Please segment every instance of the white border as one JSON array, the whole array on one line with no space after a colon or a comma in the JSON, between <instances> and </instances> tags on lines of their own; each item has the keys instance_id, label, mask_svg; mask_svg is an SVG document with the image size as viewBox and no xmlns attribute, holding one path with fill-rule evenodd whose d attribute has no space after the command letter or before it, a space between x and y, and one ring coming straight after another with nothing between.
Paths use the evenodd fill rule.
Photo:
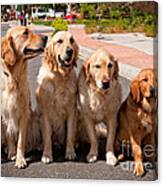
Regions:
<instances>
[{"instance_id":1,"label":"white border","mask_svg":"<svg viewBox=\"0 0 163 186\"><path fill-rule=\"evenodd\" d=\"M32 186L37 184L41 185L40 186L49 184L47 185L67 186L71 185L74 186L79 185L77 186L86 185L90 186L94 185L97 186L97 185L101 186L101 184L104 185L110 185L108 184L114 185L112 184L119 185L124 185L122 186L133 184L133 185L137 184L150 185L148 186L155 185L163 185L163 179L161 175L163 171L163 169L161 165L163 165L163 155L161 145L162 142L163 144L163 134L162 136L163 130L163 115L161 112L163 109L163 105L160 103L163 103L162 97L163 93L163 70L162 72L163 66L163 54L162 50L163 50L162 44L163 46L163 41L161 35L163 34L159 34L159 64L159 69L158 67L159 75L159 112L158 110L159 116L159 148L158 146L159 152L159 158L158 162L159 174L159 180L151 182L147 181L143 182L139 181L140 182L130 181L115 181L107 180L109 181L95 180L72 180L64 179L66 180L52 179L41 179L21 178L0 178L0 185L5 186L14 186L12 185L21 186L28 186L29 184ZM119 2L122 0L110 0L112 1L106 0L78 0L80 1L74 0L67 0L69 1L63 0L21 0L21 2L21 4L26 4L28 1L28 4L33 3L37 4L56 3L79 2L98 2ZM163 24L161 24L163 17L163 1L161 0L157 0L155 1L159 3L159 23L158 21L159 29L159 33L163 33ZM19 4L20 2L20 1L16 0L11 0L1 0L0 4ZM131 3L131 0L124 0L126 1L130 1Z\"/></svg>"}]
</instances>

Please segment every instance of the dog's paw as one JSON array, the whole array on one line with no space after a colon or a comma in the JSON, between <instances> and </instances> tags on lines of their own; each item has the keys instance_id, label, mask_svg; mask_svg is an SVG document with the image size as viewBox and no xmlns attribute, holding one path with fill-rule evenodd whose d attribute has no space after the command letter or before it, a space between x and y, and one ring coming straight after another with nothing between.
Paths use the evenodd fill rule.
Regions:
<instances>
[{"instance_id":1,"label":"dog's paw","mask_svg":"<svg viewBox=\"0 0 163 186\"><path fill-rule=\"evenodd\" d=\"M113 152L110 151L106 153L106 163L110 165L115 166L116 165L118 161Z\"/></svg>"},{"instance_id":2,"label":"dog's paw","mask_svg":"<svg viewBox=\"0 0 163 186\"><path fill-rule=\"evenodd\" d=\"M16 158L16 162L15 165L16 167L21 169L26 167L27 166L27 162L26 162L25 158L21 157L23 158Z\"/></svg>"},{"instance_id":3,"label":"dog's paw","mask_svg":"<svg viewBox=\"0 0 163 186\"><path fill-rule=\"evenodd\" d=\"M51 163L53 161L52 157L44 156L43 155L41 159L42 163L47 164Z\"/></svg>"},{"instance_id":4,"label":"dog's paw","mask_svg":"<svg viewBox=\"0 0 163 186\"><path fill-rule=\"evenodd\" d=\"M143 163L141 162L135 162L134 169L133 173L137 176L143 176L145 172L144 169Z\"/></svg>"},{"instance_id":5,"label":"dog's paw","mask_svg":"<svg viewBox=\"0 0 163 186\"><path fill-rule=\"evenodd\" d=\"M89 163L93 163L97 161L97 155L95 154L88 154L87 156L87 160Z\"/></svg>"},{"instance_id":6,"label":"dog's paw","mask_svg":"<svg viewBox=\"0 0 163 186\"><path fill-rule=\"evenodd\" d=\"M74 150L70 151L67 150L65 158L66 159L70 161L73 160L75 160L77 156L76 155L75 151Z\"/></svg>"}]
</instances>

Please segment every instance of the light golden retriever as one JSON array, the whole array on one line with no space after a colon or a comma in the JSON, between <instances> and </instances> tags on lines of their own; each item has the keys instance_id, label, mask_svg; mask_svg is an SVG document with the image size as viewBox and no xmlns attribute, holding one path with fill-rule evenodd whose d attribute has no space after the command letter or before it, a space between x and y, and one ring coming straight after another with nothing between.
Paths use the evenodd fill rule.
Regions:
<instances>
[{"instance_id":1,"label":"light golden retriever","mask_svg":"<svg viewBox=\"0 0 163 186\"><path fill-rule=\"evenodd\" d=\"M27 164L24 156L25 152L25 147L27 140L27 136L28 124L30 117L30 100L28 83L27 76L27 60L35 57L41 53L44 49L47 39L47 37L32 33L27 27L18 26L8 30L6 36L2 38L1 45L1 62L0 64L3 72L1 81L2 99L2 131L3 131L2 135L2 139L6 140L8 148L8 159L12 160L16 160L16 167L20 168L24 168Z\"/></svg>"},{"instance_id":2,"label":"light golden retriever","mask_svg":"<svg viewBox=\"0 0 163 186\"><path fill-rule=\"evenodd\" d=\"M145 173L143 165L143 153L142 146L148 145L148 147L155 153L149 154L151 155L145 158L149 159L154 161L156 152L155 149L156 143L155 145L156 123L157 98L157 85L156 76L154 70L150 69L144 69L134 79L131 84L131 90L129 95L125 102L121 106L119 114L119 125L117 135L117 142L124 146L125 148L126 144L125 143L130 143L132 150L135 162L134 171L135 176L141 176ZM125 152L123 148L121 153ZM124 154L123 156L119 156L124 159Z\"/></svg>"},{"instance_id":3,"label":"light golden retriever","mask_svg":"<svg viewBox=\"0 0 163 186\"><path fill-rule=\"evenodd\" d=\"M80 120L79 129L79 134L81 129L83 131L83 127L85 130L81 136L81 137L87 134L89 141L91 145L89 154L87 156L87 162L93 162L97 160L98 152L98 145L96 132L95 128L98 123L102 122L106 125L108 132L107 137L106 152L106 160L108 164L113 165L117 164L117 160L114 154L114 150L113 148L116 131L117 125L117 114L120 106L121 100L121 86L119 82L118 73L118 64L116 60L113 56L103 49L99 49L85 62L81 70L79 77L78 83L79 105Z\"/></svg>"},{"instance_id":4,"label":"light golden retriever","mask_svg":"<svg viewBox=\"0 0 163 186\"><path fill-rule=\"evenodd\" d=\"M76 63L78 55L78 46L73 37L69 32L64 31L60 31L55 34L50 41L47 46L45 53L45 57L42 66L41 66L37 80L38 86L36 92L36 96L38 108L38 112L42 114L42 127L43 147L44 145L42 160L43 163L49 163L53 160L52 157L52 139L53 138L54 142L59 144L63 144L66 136L66 158L70 160L74 159L75 157L74 142L75 138L76 126L76 114L77 80L76 73L74 67ZM65 130L65 121L67 128L67 133Z\"/></svg>"}]
</instances>

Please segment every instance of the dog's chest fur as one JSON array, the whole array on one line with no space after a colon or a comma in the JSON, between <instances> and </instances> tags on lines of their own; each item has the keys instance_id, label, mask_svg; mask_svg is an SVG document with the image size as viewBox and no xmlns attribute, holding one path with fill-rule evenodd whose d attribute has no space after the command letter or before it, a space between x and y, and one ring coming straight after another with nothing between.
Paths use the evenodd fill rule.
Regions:
<instances>
[{"instance_id":1,"label":"dog's chest fur","mask_svg":"<svg viewBox=\"0 0 163 186\"><path fill-rule=\"evenodd\" d=\"M120 100L119 96L120 92L115 89L117 89L117 85L115 83L115 86L106 93L102 93L95 90L92 87L86 86L83 88L81 90L79 86L80 92L80 103L83 108L83 111L97 122L105 121L103 120L110 115L108 114L112 114L112 113L116 114L118 110L120 104ZM114 103L114 104L111 103L115 102Z\"/></svg>"},{"instance_id":2,"label":"dog's chest fur","mask_svg":"<svg viewBox=\"0 0 163 186\"><path fill-rule=\"evenodd\" d=\"M69 77L63 77L59 74L56 72L52 72L43 67L40 70L39 75L37 81L39 85L37 90L36 93L39 98L38 104L39 108L44 116L48 119L48 124L52 127L54 134L53 136L55 140L54 141L58 144L63 144L65 137L65 123L74 110L76 105L77 81L75 71L72 71L69 75Z\"/></svg>"},{"instance_id":3,"label":"dog's chest fur","mask_svg":"<svg viewBox=\"0 0 163 186\"><path fill-rule=\"evenodd\" d=\"M102 119L107 111L107 107L106 104L107 106L106 102L108 102L109 98L108 96L104 96L106 97L105 99L103 95L101 95L93 90L91 89L89 89L88 91L89 99L90 97L89 103L89 107L92 114L93 116L94 114L94 117L100 120Z\"/></svg>"},{"instance_id":4,"label":"dog's chest fur","mask_svg":"<svg viewBox=\"0 0 163 186\"><path fill-rule=\"evenodd\" d=\"M144 136L152 132L154 125L154 118L153 113L149 113L151 114L145 112L140 109L138 112L138 117L139 121L138 130L143 133Z\"/></svg>"},{"instance_id":5,"label":"dog's chest fur","mask_svg":"<svg viewBox=\"0 0 163 186\"><path fill-rule=\"evenodd\" d=\"M22 115L21 113L28 115L30 111L29 110L29 95L28 82L26 76L26 68L24 68L24 71L20 73L19 74L19 78L13 77L10 76L12 75L3 75L2 81L3 85L2 94L2 120L3 120L2 124L5 124L7 128L7 133L17 134L19 126L19 122L23 116Z\"/></svg>"},{"instance_id":6,"label":"dog's chest fur","mask_svg":"<svg viewBox=\"0 0 163 186\"><path fill-rule=\"evenodd\" d=\"M140 132L142 137L143 135L143 137L152 132L154 128L155 119L154 114L153 107L155 106L152 106L148 103L146 99L145 98L142 102L140 107L139 107L135 110L133 110L133 105L132 107L130 106L131 108L128 114L128 119L130 123L132 123L133 126L131 127ZM131 122L134 118L135 122ZM130 102L132 103L129 98L129 104ZM145 99L145 104L144 102Z\"/></svg>"},{"instance_id":7,"label":"dog's chest fur","mask_svg":"<svg viewBox=\"0 0 163 186\"><path fill-rule=\"evenodd\" d=\"M54 118L54 115L58 116L55 118L60 118L58 117L64 118L66 117L68 112L69 112L69 108L71 108L75 103L76 92L77 90L76 85L76 81L77 81L75 72L71 72L69 76L70 77L63 77L59 74L58 73L54 73L47 71L45 72L47 73L38 76L39 90L43 89L44 93L45 94L40 93L40 94L42 97L42 98L46 104L46 105L43 106L46 107L49 112L49 116Z\"/></svg>"},{"instance_id":8,"label":"dog's chest fur","mask_svg":"<svg viewBox=\"0 0 163 186\"><path fill-rule=\"evenodd\" d=\"M66 114L69 110L69 109L73 104L74 106L74 101L76 96L75 93L76 95L76 90L75 81L74 83L71 79L63 81L61 80L59 85L56 83L58 82L56 78L54 85L55 83L54 88L53 97L52 101L53 100L54 107L57 109L55 110L60 112L57 114L65 115L66 115Z\"/></svg>"}]
</instances>

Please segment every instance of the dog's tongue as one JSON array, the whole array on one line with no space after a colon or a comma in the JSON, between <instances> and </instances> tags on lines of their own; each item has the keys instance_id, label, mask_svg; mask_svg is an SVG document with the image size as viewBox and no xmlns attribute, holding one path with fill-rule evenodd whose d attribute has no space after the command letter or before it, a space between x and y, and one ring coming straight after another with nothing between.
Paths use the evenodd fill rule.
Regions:
<instances>
[{"instance_id":1,"label":"dog's tongue","mask_svg":"<svg viewBox=\"0 0 163 186\"><path fill-rule=\"evenodd\" d=\"M69 62L68 61L64 61L66 65L69 65Z\"/></svg>"}]
</instances>

